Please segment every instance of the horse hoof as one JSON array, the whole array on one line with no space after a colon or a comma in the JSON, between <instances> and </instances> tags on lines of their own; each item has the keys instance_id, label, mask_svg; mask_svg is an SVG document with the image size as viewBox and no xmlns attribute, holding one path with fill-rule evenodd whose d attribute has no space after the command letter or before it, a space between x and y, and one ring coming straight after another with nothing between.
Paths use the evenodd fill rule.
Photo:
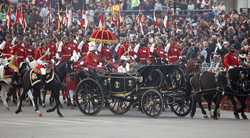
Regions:
<instances>
[{"instance_id":1,"label":"horse hoof","mask_svg":"<svg viewBox=\"0 0 250 138\"><path fill-rule=\"evenodd\" d=\"M62 113L58 113L59 117L62 117L60 118L64 117Z\"/></svg>"},{"instance_id":2,"label":"horse hoof","mask_svg":"<svg viewBox=\"0 0 250 138\"><path fill-rule=\"evenodd\" d=\"M15 113L17 114L21 112L21 110L16 110Z\"/></svg>"},{"instance_id":3,"label":"horse hoof","mask_svg":"<svg viewBox=\"0 0 250 138\"><path fill-rule=\"evenodd\" d=\"M53 112L55 110L53 109L48 109L47 112Z\"/></svg>"},{"instance_id":4,"label":"horse hoof","mask_svg":"<svg viewBox=\"0 0 250 138\"><path fill-rule=\"evenodd\" d=\"M241 114L241 115L244 120L248 120L248 118L245 114Z\"/></svg>"},{"instance_id":5,"label":"horse hoof","mask_svg":"<svg viewBox=\"0 0 250 138\"><path fill-rule=\"evenodd\" d=\"M203 115L202 119L208 119L208 116L207 115Z\"/></svg>"},{"instance_id":6,"label":"horse hoof","mask_svg":"<svg viewBox=\"0 0 250 138\"><path fill-rule=\"evenodd\" d=\"M239 115L237 114L239 113L234 113L235 119L240 119Z\"/></svg>"},{"instance_id":7,"label":"horse hoof","mask_svg":"<svg viewBox=\"0 0 250 138\"><path fill-rule=\"evenodd\" d=\"M42 106L44 108L47 106L45 105L47 104L43 103Z\"/></svg>"}]
</instances>

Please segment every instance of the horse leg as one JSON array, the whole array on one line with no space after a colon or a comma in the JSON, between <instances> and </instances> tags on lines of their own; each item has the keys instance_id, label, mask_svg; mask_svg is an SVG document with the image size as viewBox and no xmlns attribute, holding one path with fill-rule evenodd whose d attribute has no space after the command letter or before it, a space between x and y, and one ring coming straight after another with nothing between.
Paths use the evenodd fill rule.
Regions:
<instances>
[{"instance_id":1,"label":"horse leg","mask_svg":"<svg viewBox=\"0 0 250 138\"><path fill-rule=\"evenodd\" d=\"M222 98L222 96L217 94L213 101L215 105L214 112L214 116L213 117L216 121L219 117L220 119L220 108L219 110L221 100Z\"/></svg>"},{"instance_id":2,"label":"horse leg","mask_svg":"<svg viewBox=\"0 0 250 138\"><path fill-rule=\"evenodd\" d=\"M204 108L202 104L201 96L198 96L197 100L200 108L203 115L203 119L207 119L208 117Z\"/></svg>"},{"instance_id":3,"label":"horse leg","mask_svg":"<svg viewBox=\"0 0 250 138\"><path fill-rule=\"evenodd\" d=\"M59 108L60 102L60 91L59 90L57 91L53 91L54 94L55 92L55 98L54 96L55 99L57 111L57 114L60 116L58 117L63 117L63 115L60 111L60 106Z\"/></svg>"},{"instance_id":4,"label":"horse leg","mask_svg":"<svg viewBox=\"0 0 250 138\"><path fill-rule=\"evenodd\" d=\"M237 104L233 96L229 96L229 100L230 99L233 106L234 111L234 115L236 119L240 119L238 112L239 112L237 108Z\"/></svg>"},{"instance_id":5,"label":"horse leg","mask_svg":"<svg viewBox=\"0 0 250 138\"><path fill-rule=\"evenodd\" d=\"M55 103L55 106L47 110L47 112L52 112L57 108ZM55 95L52 91L50 98L54 97L53 98L56 96Z\"/></svg>"},{"instance_id":6,"label":"horse leg","mask_svg":"<svg viewBox=\"0 0 250 138\"><path fill-rule=\"evenodd\" d=\"M3 84L0 91L1 95L1 99L3 103L3 104L8 111L9 109L9 107L7 102L7 98L8 86L3 86Z\"/></svg>"},{"instance_id":7,"label":"horse leg","mask_svg":"<svg viewBox=\"0 0 250 138\"><path fill-rule=\"evenodd\" d=\"M31 101L33 107L36 111L36 102L35 104L36 100L35 102L36 98L35 100L36 97L34 98L33 94L31 90L32 89L30 89L27 94L28 94L28 96Z\"/></svg>"},{"instance_id":8,"label":"horse leg","mask_svg":"<svg viewBox=\"0 0 250 138\"><path fill-rule=\"evenodd\" d=\"M243 96L242 96L238 98L241 104L241 107L239 111L241 112L241 115L244 120L247 120L248 118L246 114L245 115L245 111L244 111L247 106L246 105L246 101L247 97Z\"/></svg>"},{"instance_id":9,"label":"horse leg","mask_svg":"<svg viewBox=\"0 0 250 138\"><path fill-rule=\"evenodd\" d=\"M190 117L193 118L196 112L197 96L196 95L192 95L191 97L193 102L192 103L191 110Z\"/></svg>"},{"instance_id":10,"label":"horse leg","mask_svg":"<svg viewBox=\"0 0 250 138\"><path fill-rule=\"evenodd\" d=\"M43 94L42 105L44 108L46 106L45 102L46 100L47 90L44 90Z\"/></svg>"},{"instance_id":11,"label":"horse leg","mask_svg":"<svg viewBox=\"0 0 250 138\"><path fill-rule=\"evenodd\" d=\"M212 110L211 108L212 104L211 98L213 97L208 96L204 96L205 100L206 99L208 107L209 115L211 119L213 116L211 109Z\"/></svg>"},{"instance_id":12,"label":"horse leg","mask_svg":"<svg viewBox=\"0 0 250 138\"><path fill-rule=\"evenodd\" d=\"M19 101L16 112L15 113L17 114L22 111L21 106L22 108L22 103L25 98L25 95L28 91L28 89L24 89L26 90L23 90L23 92L20 97Z\"/></svg>"},{"instance_id":13,"label":"horse leg","mask_svg":"<svg viewBox=\"0 0 250 138\"><path fill-rule=\"evenodd\" d=\"M34 108L36 113L37 113L40 118L42 115L42 114L39 110L38 103L38 99L40 95L40 92L39 91L35 91L34 94L34 100L35 108Z\"/></svg>"}]
</instances>

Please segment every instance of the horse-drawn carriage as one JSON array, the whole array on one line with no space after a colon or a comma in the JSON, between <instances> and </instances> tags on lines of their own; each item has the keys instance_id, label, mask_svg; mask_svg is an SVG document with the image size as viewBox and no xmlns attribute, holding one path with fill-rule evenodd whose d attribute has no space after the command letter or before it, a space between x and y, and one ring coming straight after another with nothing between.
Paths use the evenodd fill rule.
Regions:
<instances>
[{"instance_id":1,"label":"horse-drawn carriage","mask_svg":"<svg viewBox=\"0 0 250 138\"><path fill-rule=\"evenodd\" d=\"M189 93L186 88L186 79L183 70L177 65L150 65L140 67L132 73L99 73L95 72L89 73L79 83L76 90L76 101L79 108L81 112L88 115L92 115L97 114L106 104L112 112L116 114L123 114L127 112L132 107L136 107L140 110L147 115L151 117L158 117L163 110L164 112L166 108L170 108L173 112L179 116L183 116L187 115L190 111L191 107L191 101L189 97Z\"/></svg>"}]
</instances>

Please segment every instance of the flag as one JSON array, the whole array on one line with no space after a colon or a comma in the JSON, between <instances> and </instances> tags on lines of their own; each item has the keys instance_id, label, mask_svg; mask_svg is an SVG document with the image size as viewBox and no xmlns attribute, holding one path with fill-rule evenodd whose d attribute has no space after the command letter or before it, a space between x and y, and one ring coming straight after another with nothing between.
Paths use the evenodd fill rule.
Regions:
<instances>
[{"instance_id":1,"label":"flag","mask_svg":"<svg viewBox=\"0 0 250 138\"><path fill-rule=\"evenodd\" d=\"M66 26L68 26L68 21L69 19L68 14L68 10L66 9L63 19L63 24Z\"/></svg>"},{"instance_id":2,"label":"flag","mask_svg":"<svg viewBox=\"0 0 250 138\"><path fill-rule=\"evenodd\" d=\"M102 29L105 27L105 17L102 15L100 15L99 18L99 28Z\"/></svg>"},{"instance_id":3,"label":"flag","mask_svg":"<svg viewBox=\"0 0 250 138\"><path fill-rule=\"evenodd\" d=\"M163 24L166 29L168 29L169 25L169 23L168 16L166 14L164 18Z\"/></svg>"},{"instance_id":4,"label":"flag","mask_svg":"<svg viewBox=\"0 0 250 138\"><path fill-rule=\"evenodd\" d=\"M120 13L120 5L118 4L116 4L112 6L112 15L119 15Z\"/></svg>"},{"instance_id":5,"label":"flag","mask_svg":"<svg viewBox=\"0 0 250 138\"><path fill-rule=\"evenodd\" d=\"M80 26L81 29L85 28L85 30L88 26L88 22L89 24L86 13L87 12L83 11L81 13Z\"/></svg>"},{"instance_id":6,"label":"flag","mask_svg":"<svg viewBox=\"0 0 250 138\"><path fill-rule=\"evenodd\" d=\"M131 6L132 8L137 7L140 5L140 0L132 0L131 2Z\"/></svg>"},{"instance_id":7,"label":"flag","mask_svg":"<svg viewBox=\"0 0 250 138\"><path fill-rule=\"evenodd\" d=\"M12 24L11 17L11 12L9 8L8 11L6 14L6 20L7 28L10 29Z\"/></svg>"},{"instance_id":8,"label":"flag","mask_svg":"<svg viewBox=\"0 0 250 138\"><path fill-rule=\"evenodd\" d=\"M22 22L22 13L20 9L18 9L20 8L16 9L16 16L15 19L16 17L15 23L18 24Z\"/></svg>"},{"instance_id":9,"label":"flag","mask_svg":"<svg viewBox=\"0 0 250 138\"><path fill-rule=\"evenodd\" d=\"M154 26L158 28L160 28L161 20L161 19L155 16L155 11L154 13Z\"/></svg>"},{"instance_id":10,"label":"flag","mask_svg":"<svg viewBox=\"0 0 250 138\"><path fill-rule=\"evenodd\" d=\"M140 16L139 14L137 17L137 21L139 25L141 33L144 35L143 22L143 17L142 19L143 15Z\"/></svg>"},{"instance_id":11,"label":"flag","mask_svg":"<svg viewBox=\"0 0 250 138\"><path fill-rule=\"evenodd\" d=\"M26 18L22 13L22 16L21 23L24 34L26 32L27 26Z\"/></svg>"}]
</instances>

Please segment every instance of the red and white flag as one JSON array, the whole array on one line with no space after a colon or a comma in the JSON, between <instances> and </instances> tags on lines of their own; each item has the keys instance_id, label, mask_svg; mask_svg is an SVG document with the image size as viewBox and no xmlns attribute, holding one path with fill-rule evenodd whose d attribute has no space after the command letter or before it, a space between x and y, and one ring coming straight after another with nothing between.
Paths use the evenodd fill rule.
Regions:
<instances>
[{"instance_id":1,"label":"red and white flag","mask_svg":"<svg viewBox=\"0 0 250 138\"><path fill-rule=\"evenodd\" d=\"M6 14L6 20L7 28L10 29L12 25L11 17L11 13L9 9L8 12Z\"/></svg>"},{"instance_id":2,"label":"red and white flag","mask_svg":"<svg viewBox=\"0 0 250 138\"><path fill-rule=\"evenodd\" d=\"M141 33L144 35L144 31L143 26L142 16L137 15L139 16L137 16L137 21L139 25Z\"/></svg>"},{"instance_id":3,"label":"red and white flag","mask_svg":"<svg viewBox=\"0 0 250 138\"><path fill-rule=\"evenodd\" d=\"M24 32L26 32L27 26L27 24L25 16L22 14L22 18L21 23L23 31Z\"/></svg>"},{"instance_id":4,"label":"red and white flag","mask_svg":"<svg viewBox=\"0 0 250 138\"><path fill-rule=\"evenodd\" d=\"M160 28L161 20L161 19L155 16L155 12L154 14L154 25L158 28Z\"/></svg>"},{"instance_id":5,"label":"red and white flag","mask_svg":"<svg viewBox=\"0 0 250 138\"><path fill-rule=\"evenodd\" d=\"M88 22L89 24L86 13L85 11L82 11L81 16L80 23L80 27L81 29L85 28L85 30L88 26Z\"/></svg>"},{"instance_id":6,"label":"red and white flag","mask_svg":"<svg viewBox=\"0 0 250 138\"><path fill-rule=\"evenodd\" d=\"M15 23L18 24L20 23L21 25L22 19L22 13L20 9L17 9L16 12L16 18Z\"/></svg>"},{"instance_id":7,"label":"red and white flag","mask_svg":"<svg viewBox=\"0 0 250 138\"><path fill-rule=\"evenodd\" d=\"M105 19L104 15L100 15L99 18L99 28L102 29L105 27Z\"/></svg>"},{"instance_id":8,"label":"red and white flag","mask_svg":"<svg viewBox=\"0 0 250 138\"><path fill-rule=\"evenodd\" d=\"M168 16L166 14L164 18L163 24L166 29L169 27L169 23Z\"/></svg>"}]
</instances>

